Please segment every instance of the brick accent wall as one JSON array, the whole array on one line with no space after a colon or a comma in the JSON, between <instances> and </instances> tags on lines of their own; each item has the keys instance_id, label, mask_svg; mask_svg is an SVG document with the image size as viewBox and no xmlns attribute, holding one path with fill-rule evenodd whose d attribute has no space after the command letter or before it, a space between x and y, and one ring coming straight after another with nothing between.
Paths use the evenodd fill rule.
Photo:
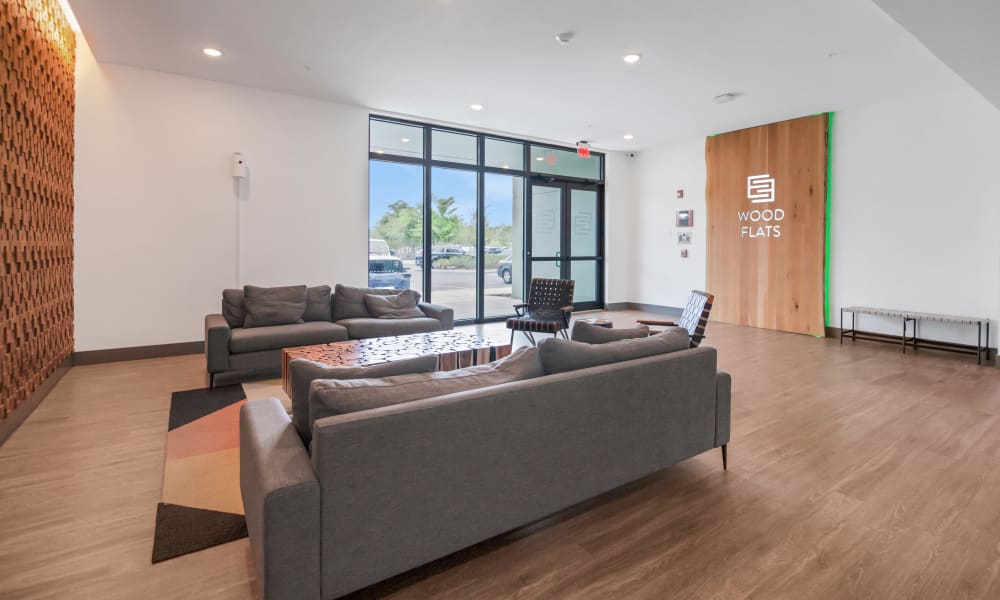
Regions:
<instances>
[{"instance_id":1,"label":"brick accent wall","mask_svg":"<svg viewBox=\"0 0 1000 600\"><path fill-rule=\"evenodd\" d=\"M73 328L74 85L75 37L56 0L0 0L0 426L13 415L71 353L74 345Z\"/></svg>"}]
</instances>

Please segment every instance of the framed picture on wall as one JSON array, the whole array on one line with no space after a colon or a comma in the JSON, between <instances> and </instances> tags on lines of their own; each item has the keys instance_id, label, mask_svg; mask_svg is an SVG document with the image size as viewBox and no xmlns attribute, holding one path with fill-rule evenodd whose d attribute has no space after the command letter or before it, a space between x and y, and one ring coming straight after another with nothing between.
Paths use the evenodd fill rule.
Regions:
<instances>
[{"instance_id":1,"label":"framed picture on wall","mask_svg":"<svg viewBox=\"0 0 1000 600\"><path fill-rule=\"evenodd\" d=\"M680 245L690 245L692 242L692 232L677 232L677 243Z\"/></svg>"},{"instance_id":2,"label":"framed picture on wall","mask_svg":"<svg viewBox=\"0 0 1000 600\"><path fill-rule=\"evenodd\" d=\"M676 227L693 227L694 223L693 218L693 210L689 209L687 210L680 210L676 212Z\"/></svg>"}]
</instances>

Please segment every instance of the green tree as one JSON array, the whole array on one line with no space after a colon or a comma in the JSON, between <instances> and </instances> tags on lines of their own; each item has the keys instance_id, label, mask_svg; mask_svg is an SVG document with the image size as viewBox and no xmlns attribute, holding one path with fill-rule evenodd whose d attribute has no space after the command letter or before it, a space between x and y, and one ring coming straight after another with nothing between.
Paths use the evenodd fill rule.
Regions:
<instances>
[{"instance_id":1,"label":"green tree","mask_svg":"<svg viewBox=\"0 0 1000 600\"><path fill-rule=\"evenodd\" d=\"M422 234L422 226L421 211L416 207L408 204L404 201L399 200L389 205L386 213L379 219L373 231L375 237L386 240L390 247L394 249L419 247Z\"/></svg>"},{"instance_id":2,"label":"green tree","mask_svg":"<svg viewBox=\"0 0 1000 600\"><path fill-rule=\"evenodd\" d=\"M433 239L435 243L439 243L446 244L455 242L458 236L461 223L460 217L456 213L455 200L452 196L447 198L438 198L434 199L434 208L431 219Z\"/></svg>"}]
</instances>

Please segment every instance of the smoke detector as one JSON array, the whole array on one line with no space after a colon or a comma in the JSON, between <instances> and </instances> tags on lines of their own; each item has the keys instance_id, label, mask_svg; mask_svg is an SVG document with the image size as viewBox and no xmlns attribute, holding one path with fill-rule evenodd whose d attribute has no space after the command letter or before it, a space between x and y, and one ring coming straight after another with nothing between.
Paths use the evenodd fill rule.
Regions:
<instances>
[{"instance_id":1,"label":"smoke detector","mask_svg":"<svg viewBox=\"0 0 1000 600\"><path fill-rule=\"evenodd\" d=\"M574 33L570 31L560 33L555 36L555 40L561 45L566 45L570 43L574 37Z\"/></svg>"}]
</instances>

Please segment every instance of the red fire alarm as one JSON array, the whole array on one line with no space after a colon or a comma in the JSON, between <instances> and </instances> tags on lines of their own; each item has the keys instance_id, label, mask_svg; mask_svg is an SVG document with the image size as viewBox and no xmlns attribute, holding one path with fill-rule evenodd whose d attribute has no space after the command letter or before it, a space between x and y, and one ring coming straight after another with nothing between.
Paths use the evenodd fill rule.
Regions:
<instances>
[{"instance_id":1,"label":"red fire alarm","mask_svg":"<svg viewBox=\"0 0 1000 600\"><path fill-rule=\"evenodd\" d=\"M577 153L579 157L587 158L591 156L589 144L586 140L582 140L577 143Z\"/></svg>"}]
</instances>

